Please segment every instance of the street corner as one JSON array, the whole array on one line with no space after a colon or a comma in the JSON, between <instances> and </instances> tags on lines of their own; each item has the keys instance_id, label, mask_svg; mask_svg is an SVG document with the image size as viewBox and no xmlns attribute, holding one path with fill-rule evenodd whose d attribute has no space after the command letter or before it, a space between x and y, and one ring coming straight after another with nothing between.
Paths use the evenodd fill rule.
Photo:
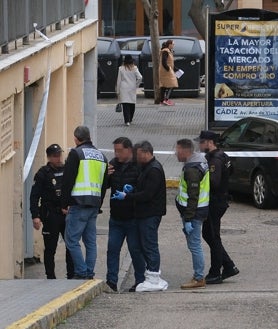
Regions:
<instances>
[{"instance_id":1,"label":"street corner","mask_svg":"<svg viewBox=\"0 0 278 329\"><path fill-rule=\"evenodd\" d=\"M49 329L53 328L82 308L87 304L94 298L99 295L103 292L105 288L105 282L99 279L92 279L94 280L83 281L75 288L63 294L59 297L54 299L48 303L39 308L35 311L27 315L23 318L11 324L5 329Z\"/></svg>"}]
</instances>

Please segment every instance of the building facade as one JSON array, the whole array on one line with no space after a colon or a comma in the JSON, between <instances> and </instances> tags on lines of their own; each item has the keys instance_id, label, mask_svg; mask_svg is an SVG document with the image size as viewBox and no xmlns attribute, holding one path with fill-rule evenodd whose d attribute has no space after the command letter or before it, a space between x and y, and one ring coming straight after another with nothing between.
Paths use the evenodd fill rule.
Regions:
<instances>
[{"instance_id":1,"label":"building facade","mask_svg":"<svg viewBox=\"0 0 278 329\"><path fill-rule=\"evenodd\" d=\"M1 86L0 93L0 154L1 158L0 171L0 257L1 261L0 279L24 278L24 259L34 256L34 245L41 243L42 237L34 235L29 207L29 196L35 172L46 163L45 148L52 143L59 143L65 151L65 157L69 148L74 146L73 131L76 126L85 122L93 129L95 120L94 103L96 106L96 65L97 61L96 46L98 32L97 19L85 17L84 0L68 0L65 7L64 0L42 0L38 1L24 0L19 2L24 5L21 11L23 18L15 16L18 4L17 0L0 0L1 25L0 34L0 82ZM93 12L97 12L96 4Z\"/></svg>"},{"instance_id":2,"label":"building facade","mask_svg":"<svg viewBox=\"0 0 278 329\"><path fill-rule=\"evenodd\" d=\"M100 36L118 37L122 36L149 35L148 23L146 18L141 0L99 0L98 6L99 8L99 32ZM159 27L160 35L184 35L196 37L200 37L197 32L188 13L193 0L158 0L159 18ZM230 9L253 8L264 9L274 11L278 10L278 2L274 0L234 0L230 8ZM215 9L215 4L213 0L204 0L204 4L209 6L213 12ZM225 4L229 0L223 0Z\"/></svg>"}]
</instances>

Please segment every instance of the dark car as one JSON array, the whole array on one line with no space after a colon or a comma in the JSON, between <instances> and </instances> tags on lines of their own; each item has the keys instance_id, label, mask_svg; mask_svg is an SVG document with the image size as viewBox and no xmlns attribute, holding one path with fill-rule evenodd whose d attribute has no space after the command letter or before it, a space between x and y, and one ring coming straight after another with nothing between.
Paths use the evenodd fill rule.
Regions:
<instances>
[{"instance_id":1,"label":"dark car","mask_svg":"<svg viewBox=\"0 0 278 329\"><path fill-rule=\"evenodd\" d=\"M137 37L132 37L118 38L116 39L119 45L121 52L121 54L123 57L128 54L132 56L134 60L140 71L141 67L140 62L140 55L143 47L144 41L149 38L145 36L135 36Z\"/></svg>"},{"instance_id":2,"label":"dark car","mask_svg":"<svg viewBox=\"0 0 278 329\"><path fill-rule=\"evenodd\" d=\"M247 117L238 121L228 128L220 137L220 147L230 156L232 164L232 171L229 183L229 189L232 193L246 193L252 195L254 203L257 208L269 208L277 205L278 195L278 121L260 117Z\"/></svg>"}]
</instances>

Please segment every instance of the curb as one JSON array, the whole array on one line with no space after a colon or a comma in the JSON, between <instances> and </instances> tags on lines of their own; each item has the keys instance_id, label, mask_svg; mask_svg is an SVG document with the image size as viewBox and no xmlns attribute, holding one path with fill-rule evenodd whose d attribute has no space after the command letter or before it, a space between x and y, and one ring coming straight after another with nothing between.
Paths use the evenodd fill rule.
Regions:
<instances>
[{"instance_id":1,"label":"curb","mask_svg":"<svg viewBox=\"0 0 278 329\"><path fill-rule=\"evenodd\" d=\"M168 178L170 179L166 179L166 188L178 188L179 184L179 179L177 178Z\"/></svg>"},{"instance_id":2,"label":"curb","mask_svg":"<svg viewBox=\"0 0 278 329\"><path fill-rule=\"evenodd\" d=\"M62 322L68 317L72 315L83 307L95 297L101 294L105 289L105 285L104 281L97 279L89 280L82 284L76 288L64 294L48 303L21 319L8 326L6 329L49 329L53 328Z\"/></svg>"}]
</instances>

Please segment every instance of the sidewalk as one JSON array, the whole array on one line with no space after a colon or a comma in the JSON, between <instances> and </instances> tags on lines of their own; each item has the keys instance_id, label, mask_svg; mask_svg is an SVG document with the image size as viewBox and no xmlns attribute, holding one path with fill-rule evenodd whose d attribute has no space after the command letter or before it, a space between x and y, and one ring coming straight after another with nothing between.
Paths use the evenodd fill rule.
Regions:
<instances>
[{"instance_id":1,"label":"sidewalk","mask_svg":"<svg viewBox=\"0 0 278 329\"><path fill-rule=\"evenodd\" d=\"M0 329L6 328L11 329L35 328L46 329L53 328L59 323L82 307L93 298L107 289L105 282L106 268L106 257L109 211L109 192L102 208L103 214L99 215L97 223L97 234L98 256L96 267L96 279L87 281L73 280L65 280L64 242L60 241L56 257L56 268L57 280L45 280L43 263L25 266L25 280L0 280L0 301L1 305L0 316ZM134 143L143 139L148 139L153 145L158 159L163 164L167 178L174 182L182 167L176 160L174 153L176 140L183 137L194 138L204 126L204 97L193 99L175 99L175 106L166 106L154 105L152 99L145 99L140 93L133 123L130 127L123 126L123 115L114 111L117 99L100 99L98 106L98 120L97 147L104 150L109 160L113 157L112 146L113 140L120 136L128 136ZM125 245L122 252L119 288L129 268L130 258Z\"/></svg>"}]
</instances>

